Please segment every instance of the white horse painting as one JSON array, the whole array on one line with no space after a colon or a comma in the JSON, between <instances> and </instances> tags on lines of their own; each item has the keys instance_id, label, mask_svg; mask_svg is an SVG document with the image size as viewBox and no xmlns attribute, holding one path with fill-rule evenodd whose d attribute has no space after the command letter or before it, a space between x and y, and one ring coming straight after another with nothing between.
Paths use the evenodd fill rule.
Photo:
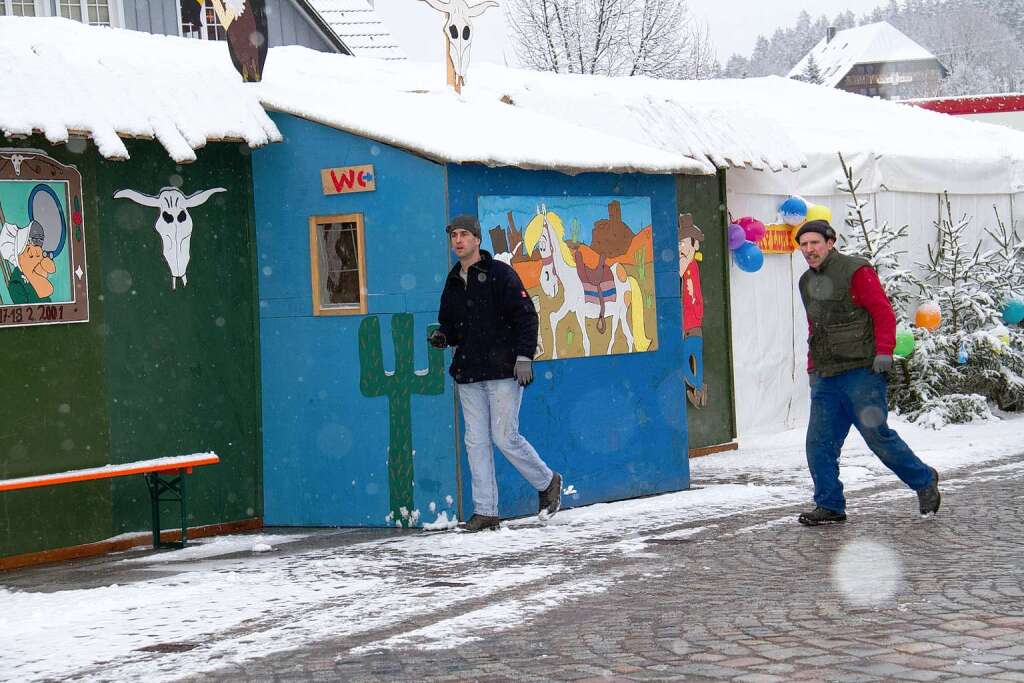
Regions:
<instances>
[{"instance_id":1,"label":"white horse painting","mask_svg":"<svg viewBox=\"0 0 1024 683\"><path fill-rule=\"evenodd\" d=\"M652 343L646 334L644 326L643 294L637 280L628 274L620 263L610 265L614 290L606 289L600 284L596 284L598 291L593 291L594 285L584 284L577 269L576 258L564 240L564 224L557 214L545 210L542 206L526 228L523 239L524 252L531 255L536 248L541 257L540 285L547 298L554 299L561 288L564 296L562 305L549 316L553 342L551 359L558 359L559 338L557 334L558 324L571 312L580 326L584 355L591 356L591 346L586 324L586 319L599 320L599 330L604 326L604 318L611 317L611 329L606 355L611 354L616 338L617 331L621 328L629 352L647 350Z\"/></svg>"}]
</instances>

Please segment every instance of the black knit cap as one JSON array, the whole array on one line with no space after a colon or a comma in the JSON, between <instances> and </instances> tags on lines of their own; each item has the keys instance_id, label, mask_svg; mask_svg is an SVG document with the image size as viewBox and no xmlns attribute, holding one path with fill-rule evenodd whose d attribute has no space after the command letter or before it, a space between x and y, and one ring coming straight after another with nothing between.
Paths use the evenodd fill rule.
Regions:
<instances>
[{"instance_id":1,"label":"black knit cap","mask_svg":"<svg viewBox=\"0 0 1024 683\"><path fill-rule=\"evenodd\" d=\"M835 241L837 237L835 231L827 221L823 220L814 220L805 223L799 229L796 234L796 241L799 242L800 237L804 234L810 232L814 232L822 235L825 240L830 240Z\"/></svg>"},{"instance_id":2,"label":"black knit cap","mask_svg":"<svg viewBox=\"0 0 1024 683\"><path fill-rule=\"evenodd\" d=\"M453 230L460 229L465 230L474 235L477 239L481 239L481 229L479 221L474 215L468 214L461 214L455 216L446 227L446 232L450 235Z\"/></svg>"}]
</instances>

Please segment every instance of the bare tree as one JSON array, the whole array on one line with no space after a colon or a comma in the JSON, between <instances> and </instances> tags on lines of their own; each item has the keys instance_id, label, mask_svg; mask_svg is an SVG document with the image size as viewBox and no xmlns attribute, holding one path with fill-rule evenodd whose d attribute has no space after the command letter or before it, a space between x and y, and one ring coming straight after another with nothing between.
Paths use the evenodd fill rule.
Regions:
<instances>
[{"instance_id":1,"label":"bare tree","mask_svg":"<svg viewBox=\"0 0 1024 683\"><path fill-rule=\"evenodd\" d=\"M715 72L718 66L713 57L707 30L694 32L691 28L684 0L507 0L506 14L519 64L528 68L565 73L667 77L679 77L690 71L701 74Z\"/></svg>"}]
</instances>

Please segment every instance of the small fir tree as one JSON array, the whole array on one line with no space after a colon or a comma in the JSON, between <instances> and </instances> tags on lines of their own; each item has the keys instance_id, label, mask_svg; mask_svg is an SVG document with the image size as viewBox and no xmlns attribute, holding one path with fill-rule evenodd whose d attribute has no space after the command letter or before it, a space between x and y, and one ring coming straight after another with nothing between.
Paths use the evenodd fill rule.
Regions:
<instances>
[{"instance_id":1,"label":"small fir tree","mask_svg":"<svg viewBox=\"0 0 1024 683\"><path fill-rule=\"evenodd\" d=\"M823 81L823 76L819 66L812 52L809 57L804 69L801 74L801 80L814 84L821 84Z\"/></svg>"},{"instance_id":2,"label":"small fir tree","mask_svg":"<svg viewBox=\"0 0 1024 683\"><path fill-rule=\"evenodd\" d=\"M894 230L890 228L887 222L877 225L864 214L869 202L857 196L862 180L855 177L851 166L846 163L843 154L838 154L844 176L844 181L837 181L837 188L849 197L845 221L849 235L841 235L843 253L859 256L868 260L876 271L886 294L893 306L899 325L905 326L908 322L908 314L911 304L922 290L921 280L913 271L902 266L906 252L898 248L899 244L908 237L909 225L905 224Z\"/></svg>"}]
</instances>

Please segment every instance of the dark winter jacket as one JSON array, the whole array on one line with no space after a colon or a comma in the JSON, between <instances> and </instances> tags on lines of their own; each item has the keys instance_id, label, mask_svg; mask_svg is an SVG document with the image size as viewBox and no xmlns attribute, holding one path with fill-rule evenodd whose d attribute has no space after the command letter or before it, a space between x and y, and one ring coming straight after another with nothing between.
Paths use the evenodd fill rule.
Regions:
<instances>
[{"instance_id":1,"label":"dark winter jacket","mask_svg":"<svg viewBox=\"0 0 1024 683\"><path fill-rule=\"evenodd\" d=\"M853 297L851 290L854 274L870 264L863 258L845 255L832 249L818 270L810 269L800 278L799 287L810 325L809 349L811 364L815 372L823 376L832 376L857 368L871 367L876 353L875 326L872 313ZM886 299L884 305L892 317L891 306Z\"/></svg>"},{"instance_id":2,"label":"dark winter jacket","mask_svg":"<svg viewBox=\"0 0 1024 683\"><path fill-rule=\"evenodd\" d=\"M460 277L461 264L456 263L448 275L442 295L438 320L449 345L455 347L453 360L449 372L458 384L512 378L517 356L534 358L538 332L538 318L535 308L518 275L509 265L493 259L488 252L481 250L481 260L469 268L467 282Z\"/></svg>"}]
</instances>

